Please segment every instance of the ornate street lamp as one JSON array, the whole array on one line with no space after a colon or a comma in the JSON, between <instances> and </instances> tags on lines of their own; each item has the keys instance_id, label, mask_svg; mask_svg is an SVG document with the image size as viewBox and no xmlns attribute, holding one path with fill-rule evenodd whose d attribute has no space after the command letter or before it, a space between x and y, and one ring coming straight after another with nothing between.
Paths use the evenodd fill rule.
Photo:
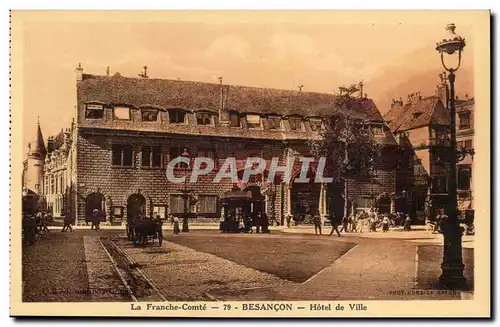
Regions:
<instances>
[{"instance_id":1,"label":"ornate street lamp","mask_svg":"<svg viewBox=\"0 0 500 327\"><path fill-rule=\"evenodd\" d=\"M448 73L448 78L450 85L449 112L450 116L450 128L451 140L450 149L451 163L449 181L449 198L446 213L448 217L443 226L444 244L444 253L442 265L442 273L439 280L442 286L448 288L459 288L465 285L465 278L463 274L464 268L462 257L462 231L459 224L457 210L457 180L456 171L457 154L456 131L455 88L454 90L455 77L455 73L460 66L462 52L465 45L465 39L455 34L456 25L452 24L447 24L446 29L447 35L437 43L436 50L440 53L442 65ZM445 62L445 55L452 57L458 52L458 63L455 68L448 67Z\"/></svg>"},{"instance_id":2,"label":"ornate street lamp","mask_svg":"<svg viewBox=\"0 0 500 327\"><path fill-rule=\"evenodd\" d=\"M185 164L184 169L185 174L184 188L182 191L182 197L184 201L183 219L182 228L182 232L189 232L189 230L188 219L190 214L189 211L189 201L191 190L187 190L187 182L188 178L187 173L189 166L189 164ZM186 148L185 148L182 154L181 155L182 157L190 159L190 156Z\"/></svg>"}]
</instances>

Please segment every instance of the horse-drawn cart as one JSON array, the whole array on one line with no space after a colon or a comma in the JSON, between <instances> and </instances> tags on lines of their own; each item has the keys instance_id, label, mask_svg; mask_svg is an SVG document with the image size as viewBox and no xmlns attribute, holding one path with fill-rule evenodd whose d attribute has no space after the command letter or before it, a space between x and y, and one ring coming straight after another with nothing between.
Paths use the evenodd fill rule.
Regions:
<instances>
[{"instance_id":1,"label":"horse-drawn cart","mask_svg":"<svg viewBox=\"0 0 500 327\"><path fill-rule=\"evenodd\" d=\"M136 245L137 243L146 244L150 238L154 242L156 238L160 247L162 245L163 237L162 229L163 221L160 219L149 219L137 218L127 220L127 224L126 228L127 234L127 238L131 241Z\"/></svg>"}]
</instances>

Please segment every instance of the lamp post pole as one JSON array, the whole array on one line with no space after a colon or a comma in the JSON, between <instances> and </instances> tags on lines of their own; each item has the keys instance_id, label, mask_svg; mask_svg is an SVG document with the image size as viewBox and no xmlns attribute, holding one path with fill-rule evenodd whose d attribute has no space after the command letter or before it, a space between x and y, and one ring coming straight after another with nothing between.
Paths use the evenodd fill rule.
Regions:
<instances>
[{"instance_id":1,"label":"lamp post pole","mask_svg":"<svg viewBox=\"0 0 500 327\"><path fill-rule=\"evenodd\" d=\"M186 164L184 169L185 175L184 183L183 196L184 203L183 216L182 228L182 232L189 232L189 226L188 222L189 214L189 207L188 203L190 190L187 189L187 178L188 164ZM189 158L189 154L186 149L182 154L183 157L188 158Z\"/></svg>"},{"instance_id":2,"label":"lamp post pole","mask_svg":"<svg viewBox=\"0 0 500 327\"><path fill-rule=\"evenodd\" d=\"M462 51L465 46L465 39L455 34L455 24L447 24L446 29L448 36L437 43L436 50L440 53L442 65L448 72L448 78L450 85L449 114L450 114L450 134L451 142L449 150L450 160L448 198L446 213L448 216L443 225L444 247L443 252L442 273L439 280L441 286L447 288L460 288L464 286L466 281L463 274L464 268L462 253L462 231L459 224L457 210L457 179L456 172L457 154L456 131L455 89L455 73L458 69L460 65ZM444 54L452 55L458 51L458 64L456 68L449 68L445 65Z\"/></svg>"}]
</instances>

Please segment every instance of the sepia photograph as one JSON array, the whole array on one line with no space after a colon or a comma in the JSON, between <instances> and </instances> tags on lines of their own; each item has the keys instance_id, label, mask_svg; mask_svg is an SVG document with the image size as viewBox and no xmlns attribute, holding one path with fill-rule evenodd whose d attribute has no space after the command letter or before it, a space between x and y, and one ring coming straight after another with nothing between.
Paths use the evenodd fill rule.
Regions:
<instances>
[{"instance_id":1,"label":"sepia photograph","mask_svg":"<svg viewBox=\"0 0 500 327\"><path fill-rule=\"evenodd\" d=\"M11 170L11 316L47 315L52 316L282 317L384 316L389 317L489 317L490 308L490 11L366 11L362 12L320 11L15 11L11 11L11 116L12 165Z\"/></svg>"}]
</instances>

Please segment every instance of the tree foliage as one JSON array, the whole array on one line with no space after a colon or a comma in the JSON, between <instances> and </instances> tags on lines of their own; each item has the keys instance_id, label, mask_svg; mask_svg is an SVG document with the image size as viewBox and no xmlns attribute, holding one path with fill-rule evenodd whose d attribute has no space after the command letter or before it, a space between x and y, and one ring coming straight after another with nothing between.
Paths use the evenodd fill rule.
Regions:
<instances>
[{"instance_id":1,"label":"tree foliage","mask_svg":"<svg viewBox=\"0 0 500 327\"><path fill-rule=\"evenodd\" d=\"M315 157L326 157L325 176L333 177L335 181L343 181L345 178L356 179L368 178L373 175L375 165L380 155L380 147L375 142L369 127L369 122L365 121L360 109L363 108L365 99L354 97L349 93L338 96L332 109L325 119L325 127L320 134L322 139L309 141L309 146L312 153ZM348 154L346 159L345 152L346 145L348 150Z\"/></svg>"}]
</instances>

